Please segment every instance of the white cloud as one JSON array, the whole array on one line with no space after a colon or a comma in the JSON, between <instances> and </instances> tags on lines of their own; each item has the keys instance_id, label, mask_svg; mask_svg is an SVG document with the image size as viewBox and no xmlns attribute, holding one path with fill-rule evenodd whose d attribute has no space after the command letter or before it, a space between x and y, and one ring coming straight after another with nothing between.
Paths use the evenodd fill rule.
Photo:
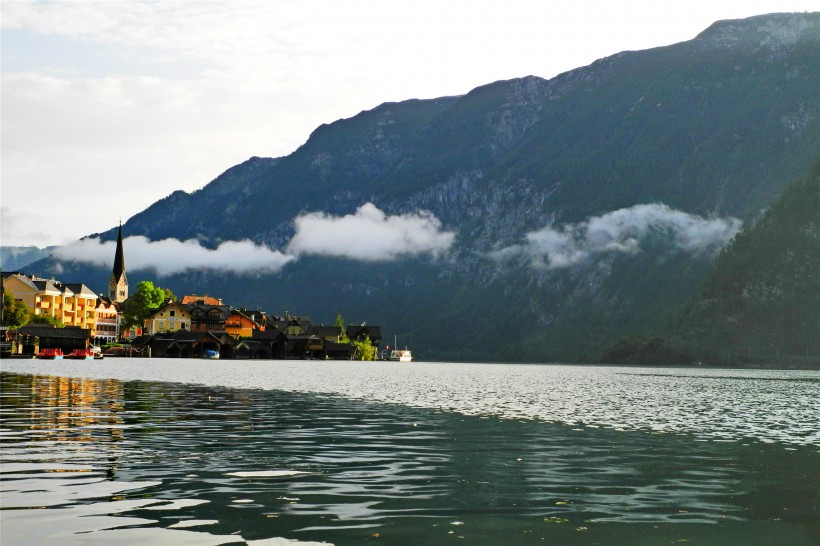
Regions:
<instances>
[{"instance_id":1,"label":"white cloud","mask_svg":"<svg viewBox=\"0 0 820 546\"><path fill-rule=\"evenodd\" d=\"M216 270L237 273L276 273L295 258L274 250L247 240L222 242L215 250L202 247L197 240L179 241L172 238L153 242L142 236L133 236L123 240L127 270L153 269L159 276L166 276L192 269L199 270ZM58 260L90 263L99 266L112 266L115 252L115 241L102 242L98 239L89 238L68 245L57 250L53 255Z\"/></svg>"},{"instance_id":2,"label":"white cloud","mask_svg":"<svg viewBox=\"0 0 820 546\"><path fill-rule=\"evenodd\" d=\"M390 261L404 257L425 254L436 256L446 252L452 245L455 239L455 232L441 231L441 222L429 212L425 211L388 216L371 203L366 203L357 209L355 213L340 217L336 217L320 212L304 214L294 220L296 233L286 249L297 255L308 254L341 257L362 261Z\"/></svg>"},{"instance_id":3,"label":"white cloud","mask_svg":"<svg viewBox=\"0 0 820 546\"><path fill-rule=\"evenodd\" d=\"M608 252L635 253L640 251L641 243L654 235L669 243L673 248L695 254L713 254L726 245L742 226L742 222L735 218L705 218L672 209L664 204L642 204L610 212L579 223L557 227L551 226L527 234L525 243L504 248L490 254L495 260L502 261L523 257L535 267L544 268L561 268L580 263L596 255Z\"/></svg>"},{"instance_id":4,"label":"white cloud","mask_svg":"<svg viewBox=\"0 0 820 546\"><path fill-rule=\"evenodd\" d=\"M216 270L241 274L252 273L276 273L302 255L318 255L342 257L363 262L386 261L425 254L437 256L449 249L455 238L455 233L442 231L440 221L427 211L390 216L386 215L372 204L368 202L351 215L336 218L323 213L306 214L295 218L296 233L284 253L247 240L222 242L215 250L204 247L195 239L184 241L173 239L151 241L143 236L134 236L123 239L127 270L154 270L160 277L191 270ZM95 238L87 238L59 248L52 254L55 259L68 262L82 262L104 267L112 266L116 243L112 241L103 242Z\"/></svg>"},{"instance_id":5,"label":"white cloud","mask_svg":"<svg viewBox=\"0 0 820 546\"><path fill-rule=\"evenodd\" d=\"M41 209L37 212L28 214L13 210L3 205L0 209L0 243L4 246L35 246L42 241L55 241L48 227L47 215L42 213ZM63 240L55 240L60 244L69 242L72 238L67 238ZM41 248L47 246L42 244Z\"/></svg>"}]
</instances>

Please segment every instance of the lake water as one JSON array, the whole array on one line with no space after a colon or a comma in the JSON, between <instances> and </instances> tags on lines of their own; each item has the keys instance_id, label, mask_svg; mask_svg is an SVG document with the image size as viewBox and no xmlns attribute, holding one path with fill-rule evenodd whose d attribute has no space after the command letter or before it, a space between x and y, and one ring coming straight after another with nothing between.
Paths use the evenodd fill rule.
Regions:
<instances>
[{"instance_id":1,"label":"lake water","mask_svg":"<svg viewBox=\"0 0 820 546\"><path fill-rule=\"evenodd\" d=\"M410 545L465 544L655 545L659 544L820 545L820 372L472 364L108 359L94 362L2 360L2 389L0 538L4 546L23 544L202 544L303 545L312 543Z\"/></svg>"}]
</instances>

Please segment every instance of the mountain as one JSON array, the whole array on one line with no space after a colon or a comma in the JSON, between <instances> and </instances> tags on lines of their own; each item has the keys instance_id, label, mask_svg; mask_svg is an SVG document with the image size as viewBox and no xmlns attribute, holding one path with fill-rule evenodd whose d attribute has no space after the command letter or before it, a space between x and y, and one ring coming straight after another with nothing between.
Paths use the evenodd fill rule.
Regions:
<instances>
[{"instance_id":1,"label":"mountain","mask_svg":"<svg viewBox=\"0 0 820 546\"><path fill-rule=\"evenodd\" d=\"M57 247L51 247L41 248L34 246L2 246L0 249L0 266L5 271L17 271L24 268L37 261L49 256Z\"/></svg>"},{"instance_id":2,"label":"mountain","mask_svg":"<svg viewBox=\"0 0 820 546\"><path fill-rule=\"evenodd\" d=\"M782 195L751 228L738 235L717 259L714 271L708 276L701 291L686 308L672 331L699 359L716 362L799 362L804 359L820 363L820 161L816 161L806 176L789 186Z\"/></svg>"},{"instance_id":3,"label":"mountain","mask_svg":"<svg viewBox=\"0 0 820 546\"><path fill-rule=\"evenodd\" d=\"M143 235L153 240L195 238L212 249L224 241L248 240L285 250L296 232L295 218L304 213L347 216L369 202L389 216L428 210L457 238L445 256L425 255L393 261L366 261L324 256L302 256L278 273L246 275L202 269L159 279L150 271L128 271L132 283L148 277L175 291L216 294L233 305L259 305L270 312L295 311L331 323L339 310L348 320L378 322L387 336L394 332L423 359L542 361L593 359L606 341L629 332L649 331L679 312L712 267L714 255L741 223L753 223L791 181L804 174L820 149L820 13L770 15L716 23L690 41L645 51L623 52L548 80L532 76L484 85L462 96L389 103L316 129L304 145L285 158L253 158L230 169L196 193L175 192L130 219L123 227L126 236ZM111 269L53 260L39 266L59 268L63 279L75 274L104 287ZM697 247L694 231L715 236L714 244ZM93 236L112 241L115 230ZM601 236L616 237L602 245Z\"/></svg>"}]
</instances>

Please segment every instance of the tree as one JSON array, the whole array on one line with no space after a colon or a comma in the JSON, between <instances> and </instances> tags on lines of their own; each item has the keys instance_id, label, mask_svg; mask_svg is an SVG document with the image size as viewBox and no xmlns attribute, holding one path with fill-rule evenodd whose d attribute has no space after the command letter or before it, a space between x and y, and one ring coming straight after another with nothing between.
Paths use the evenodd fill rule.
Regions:
<instances>
[{"instance_id":1,"label":"tree","mask_svg":"<svg viewBox=\"0 0 820 546\"><path fill-rule=\"evenodd\" d=\"M375 356L375 350L368 335L363 341L352 340L350 343L357 348L356 349L355 358L359 360L368 361L374 360Z\"/></svg>"},{"instance_id":2,"label":"tree","mask_svg":"<svg viewBox=\"0 0 820 546\"><path fill-rule=\"evenodd\" d=\"M47 315L30 315L30 324L50 324L55 326L59 328L64 328L65 326L61 319Z\"/></svg>"},{"instance_id":3,"label":"tree","mask_svg":"<svg viewBox=\"0 0 820 546\"><path fill-rule=\"evenodd\" d=\"M123 307L122 325L125 330L135 326L141 326L144 320L149 314L151 309L155 309L167 301L176 301L176 297L169 289L165 289L154 285L152 281L141 281L138 285L135 293L124 302Z\"/></svg>"},{"instance_id":4,"label":"tree","mask_svg":"<svg viewBox=\"0 0 820 546\"><path fill-rule=\"evenodd\" d=\"M26 325L30 321L30 316L27 308L23 302L15 299L12 293L3 290L3 318L2 325L12 328L18 328Z\"/></svg>"},{"instance_id":5,"label":"tree","mask_svg":"<svg viewBox=\"0 0 820 546\"><path fill-rule=\"evenodd\" d=\"M343 318L341 313L337 313L335 324L340 330L340 343L349 344L350 340L346 333L346 329Z\"/></svg>"}]
</instances>

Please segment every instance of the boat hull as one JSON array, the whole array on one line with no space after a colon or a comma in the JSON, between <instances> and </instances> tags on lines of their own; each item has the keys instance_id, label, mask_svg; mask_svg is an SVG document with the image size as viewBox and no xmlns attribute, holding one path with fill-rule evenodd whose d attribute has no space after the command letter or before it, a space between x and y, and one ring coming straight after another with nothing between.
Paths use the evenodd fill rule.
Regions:
<instances>
[{"instance_id":1,"label":"boat hull","mask_svg":"<svg viewBox=\"0 0 820 546\"><path fill-rule=\"evenodd\" d=\"M407 350L395 350L390 353L387 360L395 362L412 362L412 355L411 351Z\"/></svg>"},{"instance_id":2,"label":"boat hull","mask_svg":"<svg viewBox=\"0 0 820 546\"><path fill-rule=\"evenodd\" d=\"M37 355L37 359L61 360L65 357L61 349L47 348L41 351Z\"/></svg>"}]
</instances>

